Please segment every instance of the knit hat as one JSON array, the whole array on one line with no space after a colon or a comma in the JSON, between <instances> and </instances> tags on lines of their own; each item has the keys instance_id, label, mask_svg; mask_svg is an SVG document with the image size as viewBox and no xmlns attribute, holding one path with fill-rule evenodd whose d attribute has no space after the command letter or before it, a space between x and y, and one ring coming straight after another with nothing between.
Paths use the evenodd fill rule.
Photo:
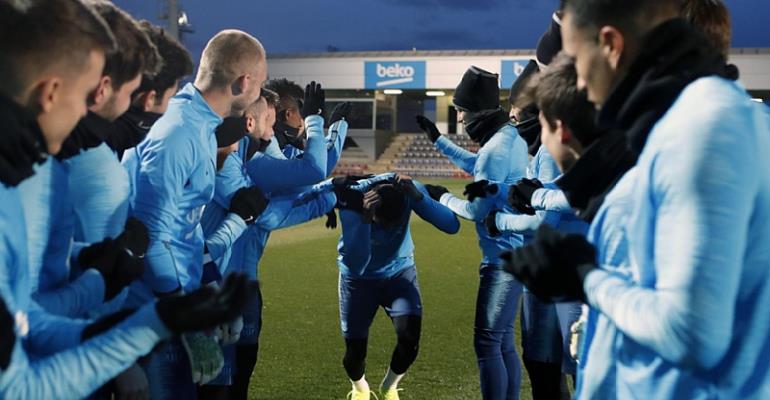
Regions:
<instances>
[{"instance_id":1,"label":"knit hat","mask_svg":"<svg viewBox=\"0 0 770 400\"><path fill-rule=\"evenodd\" d=\"M509 101L513 105L516 100L522 92L532 77L540 71L538 64L535 60L530 60L529 62L522 72L517 78L512 85L510 92Z\"/></svg>"},{"instance_id":2,"label":"knit hat","mask_svg":"<svg viewBox=\"0 0 770 400\"><path fill-rule=\"evenodd\" d=\"M486 110L495 109L499 107L499 92L498 75L484 70L472 65L465 73L460 83L456 88L453 100L454 105L468 111L475 112Z\"/></svg>"},{"instance_id":3,"label":"knit hat","mask_svg":"<svg viewBox=\"0 0 770 400\"><path fill-rule=\"evenodd\" d=\"M552 60L562 49L561 26L561 19L554 13L549 27L539 40L536 51L537 62L542 66L548 65Z\"/></svg>"}]
</instances>

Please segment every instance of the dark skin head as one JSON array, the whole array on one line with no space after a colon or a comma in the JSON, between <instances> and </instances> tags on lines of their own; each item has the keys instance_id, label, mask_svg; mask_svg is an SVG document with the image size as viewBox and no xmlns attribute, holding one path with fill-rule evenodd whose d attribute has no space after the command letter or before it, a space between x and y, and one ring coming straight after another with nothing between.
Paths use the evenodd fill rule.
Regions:
<instances>
[{"instance_id":1,"label":"dark skin head","mask_svg":"<svg viewBox=\"0 0 770 400\"><path fill-rule=\"evenodd\" d=\"M407 203L405 197L413 192L408 188L413 186L409 178L404 178L394 184L386 184L380 185L365 193L363 201L363 207L364 211L363 216L364 223L375 223L386 229L394 227L398 224L406 209ZM405 193L403 186L406 186L407 193Z\"/></svg>"}]
</instances>

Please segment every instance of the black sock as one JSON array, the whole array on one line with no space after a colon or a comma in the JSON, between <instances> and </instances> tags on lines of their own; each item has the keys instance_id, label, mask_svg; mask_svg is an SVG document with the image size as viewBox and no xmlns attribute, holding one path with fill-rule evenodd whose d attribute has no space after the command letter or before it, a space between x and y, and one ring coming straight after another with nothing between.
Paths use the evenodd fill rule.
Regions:
<instances>
[{"instance_id":1,"label":"black sock","mask_svg":"<svg viewBox=\"0 0 770 400\"><path fill-rule=\"evenodd\" d=\"M529 375L532 388L532 396L533 400L560 400L562 396L561 392L562 380L561 365L557 363L548 363L535 361L524 359L524 364Z\"/></svg>"},{"instance_id":2,"label":"black sock","mask_svg":"<svg viewBox=\"0 0 770 400\"><path fill-rule=\"evenodd\" d=\"M349 377L353 381L358 381L364 376L365 370L365 362L367 350L367 339L345 339L346 347L346 351L343 360L343 365Z\"/></svg>"},{"instance_id":3,"label":"black sock","mask_svg":"<svg viewBox=\"0 0 770 400\"><path fill-rule=\"evenodd\" d=\"M230 390L230 399L235 400L248 400L248 391L250 380L256 364L258 355L258 343L251 345L236 345L235 367L235 371L233 383Z\"/></svg>"},{"instance_id":4,"label":"black sock","mask_svg":"<svg viewBox=\"0 0 770 400\"><path fill-rule=\"evenodd\" d=\"M393 372L400 375L405 373L415 360L418 354L421 329L421 316L408 315L410 316L393 317L392 321L396 331L397 337L397 344L392 355L390 367Z\"/></svg>"},{"instance_id":5,"label":"black sock","mask_svg":"<svg viewBox=\"0 0 770 400\"><path fill-rule=\"evenodd\" d=\"M228 400L229 396L229 386L217 385L204 385L197 387L197 398L200 400Z\"/></svg>"}]
</instances>

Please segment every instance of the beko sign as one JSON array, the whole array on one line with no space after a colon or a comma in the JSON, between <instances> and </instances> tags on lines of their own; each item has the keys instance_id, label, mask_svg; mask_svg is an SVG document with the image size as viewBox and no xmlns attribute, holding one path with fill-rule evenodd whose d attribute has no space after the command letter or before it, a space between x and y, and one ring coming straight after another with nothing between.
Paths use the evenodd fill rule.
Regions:
<instances>
[{"instance_id":1,"label":"beko sign","mask_svg":"<svg viewBox=\"0 0 770 400\"><path fill-rule=\"evenodd\" d=\"M425 61L367 61L364 63L365 81L365 89L385 89L389 88L410 89L425 89L426 64Z\"/></svg>"}]
</instances>

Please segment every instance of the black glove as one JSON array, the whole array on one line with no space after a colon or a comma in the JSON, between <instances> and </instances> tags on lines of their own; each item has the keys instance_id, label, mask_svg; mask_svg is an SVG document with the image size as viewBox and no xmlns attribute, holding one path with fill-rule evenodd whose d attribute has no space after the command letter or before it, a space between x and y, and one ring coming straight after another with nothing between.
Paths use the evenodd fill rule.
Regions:
<instances>
[{"instance_id":1,"label":"black glove","mask_svg":"<svg viewBox=\"0 0 770 400\"><path fill-rule=\"evenodd\" d=\"M363 212L363 193L355 190L350 189L346 187L338 187L334 190L337 200L336 207L340 209L346 209L358 212Z\"/></svg>"},{"instance_id":2,"label":"black glove","mask_svg":"<svg viewBox=\"0 0 770 400\"><path fill-rule=\"evenodd\" d=\"M504 267L511 273L541 300L557 302L579 300L586 301L583 285L584 280L587 274L596 267L596 250L583 236L574 234L566 235L558 232L546 224L542 224L536 232L534 240L528 245L503 254L501 258L505 261Z\"/></svg>"},{"instance_id":3,"label":"black glove","mask_svg":"<svg viewBox=\"0 0 770 400\"><path fill-rule=\"evenodd\" d=\"M230 204L229 212L234 213L243 219L246 224L251 224L264 212L268 205L269 201L260 189L254 186L246 187L240 189L234 194Z\"/></svg>"},{"instance_id":4,"label":"black glove","mask_svg":"<svg viewBox=\"0 0 770 400\"><path fill-rule=\"evenodd\" d=\"M521 213L529 215L535 215L535 209L531 206L531 201L534 191L543 187L542 183L536 179L525 179L518 180L517 184L510 186L508 194L509 205Z\"/></svg>"},{"instance_id":5,"label":"black glove","mask_svg":"<svg viewBox=\"0 0 770 400\"><path fill-rule=\"evenodd\" d=\"M332 185L336 188L334 189L347 187L355 185L360 180L372 178L375 175L369 174L367 175L348 175L344 176L336 177L332 179Z\"/></svg>"},{"instance_id":6,"label":"black glove","mask_svg":"<svg viewBox=\"0 0 770 400\"><path fill-rule=\"evenodd\" d=\"M91 245L83 249L78 256L78 263L85 268L93 268L99 271L105 281L105 300L110 300L120 293L122 289L141 276L144 271L144 262L143 258L149 244L149 234L144 224L132 217L127 220L125 229L117 239L108 238L102 241Z\"/></svg>"},{"instance_id":7,"label":"black glove","mask_svg":"<svg viewBox=\"0 0 770 400\"><path fill-rule=\"evenodd\" d=\"M449 193L448 189L442 186L438 185L432 185L426 184L425 187L429 194L432 199L436 201L440 201L441 196L446 193Z\"/></svg>"},{"instance_id":8,"label":"black glove","mask_svg":"<svg viewBox=\"0 0 770 400\"><path fill-rule=\"evenodd\" d=\"M219 289L209 286L205 286L189 294L178 296L161 297L156 304L157 314L169 330L176 334L187 332L196 332L215 328L219 325L230 322L242 314L245 307L258 293L258 281L250 281L246 274L234 273L227 276Z\"/></svg>"},{"instance_id":9,"label":"black glove","mask_svg":"<svg viewBox=\"0 0 770 400\"><path fill-rule=\"evenodd\" d=\"M466 185L463 195L467 196L468 201L473 202L477 198L486 198L488 194L495 195L498 191L498 185L494 184L490 184L488 180L480 180Z\"/></svg>"},{"instance_id":10,"label":"black glove","mask_svg":"<svg viewBox=\"0 0 770 400\"><path fill-rule=\"evenodd\" d=\"M350 113L351 108L352 104L349 102L343 102L338 104L337 104L333 110L329 120L329 125L333 124L338 121L343 120L347 120Z\"/></svg>"},{"instance_id":11,"label":"black glove","mask_svg":"<svg viewBox=\"0 0 770 400\"><path fill-rule=\"evenodd\" d=\"M498 237L501 233L497 227L496 222L496 217L500 210L494 210L488 214L485 218L484 223L488 234L492 237Z\"/></svg>"},{"instance_id":12,"label":"black glove","mask_svg":"<svg viewBox=\"0 0 770 400\"><path fill-rule=\"evenodd\" d=\"M149 234L145 225L140 221L133 217L129 217L126 222L124 230L115 240L108 238L101 242L93 244L83 249L79 255L78 259L80 264L87 267L104 268L108 268L110 262L114 263L120 251L126 252L129 255L142 259L149 245Z\"/></svg>"},{"instance_id":13,"label":"black glove","mask_svg":"<svg viewBox=\"0 0 770 400\"><path fill-rule=\"evenodd\" d=\"M301 114L303 118L313 115L324 115L325 103L325 93L320 84L316 84L313 80L309 85L306 86L303 105L302 106Z\"/></svg>"},{"instance_id":14,"label":"black glove","mask_svg":"<svg viewBox=\"0 0 770 400\"><path fill-rule=\"evenodd\" d=\"M149 233L145 225L139 220L134 217L129 217L126 222L124 230L117 239L118 244L126 250L132 255L141 258L143 257L149 245Z\"/></svg>"},{"instance_id":15,"label":"black glove","mask_svg":"<svg viewBox=\"0 0 770 400\"><path fill-rule=\"evenodd\" d=\"M395 184L397 189L406 196L410 199L414 201L421 201L424 197L423 193L414 185L412 178L407 176L398 174L395 178Z\"/></svg>"},{"instance_id":16,"label":"black glove","mask_svg":"<svg viewBox=\"0 0 770 400\"><path fill-rule=\"evenodd\" d=\"M336 212L332 209L331 211L325 214L327 218L327 219L325 223L325 227L328 229L336 229L338 224L337 223L337 217Z\"/></svg>"},{"instance_id":17,"label":"black glove","mask_svg":"<svg viewBox=\"0 0 770 400\"><path fill-rule=\"evenodd\" d=\"M102 241L92 244L82 249L77 258L80 266L84 269L89 268L93 268L99 271L106 280L113 268L116 262L118 254L122 251L118 243L110 237Z\"/></svg>"},{"instance_id":18,"label":"black glove","mask_svg":"<svg viewBox=\"0 0 770 400\"><path fill-rule=\"evenodd\" d=\"M108 300L113 298L134 281L143 275L145 268L145 264L144 259L129 255L125 251L119 253L112 274L105 279L105 299Z\"/></svg>"},{"instance_id":19,"label":"black glove","mask_svg":"<svg viewBox=\"0 0 770 400\"><path fill-rule=\"evenodd\" d=\"M416 118L417 123L422 131L426 134L432 143L435 143L441 135L436 126L434 122L427 118L419 114Z\"/></svg>"},{"instance_id":20,"label":"black glove","mask_svg":"<svg viewBox=\"0 0 770 400\"><path fill-rule=\"evenodd\" d=\"M0 297L0 370L5 370L10 364L12 353L15 343L16 338L15 333L15 321L13 317L10 313L2 297Z\"/></svg>"},{"instance_id":21,"label":"black glove","mask_svg":"<svg viewBox=\"0 0 770 400\"><path fill-rule=\"evenodd\" d=\"M105 285L105 300L109 300L115 297L124 288L142 275L145 267L143 258L138 257L131 254L124 247L119 244L118 240L108 238L103 241L92 245L83 249L78 256L78 261L81 266L85 268L93 268L99 271L103 278Z\"/></svg>"}]
</instances>

